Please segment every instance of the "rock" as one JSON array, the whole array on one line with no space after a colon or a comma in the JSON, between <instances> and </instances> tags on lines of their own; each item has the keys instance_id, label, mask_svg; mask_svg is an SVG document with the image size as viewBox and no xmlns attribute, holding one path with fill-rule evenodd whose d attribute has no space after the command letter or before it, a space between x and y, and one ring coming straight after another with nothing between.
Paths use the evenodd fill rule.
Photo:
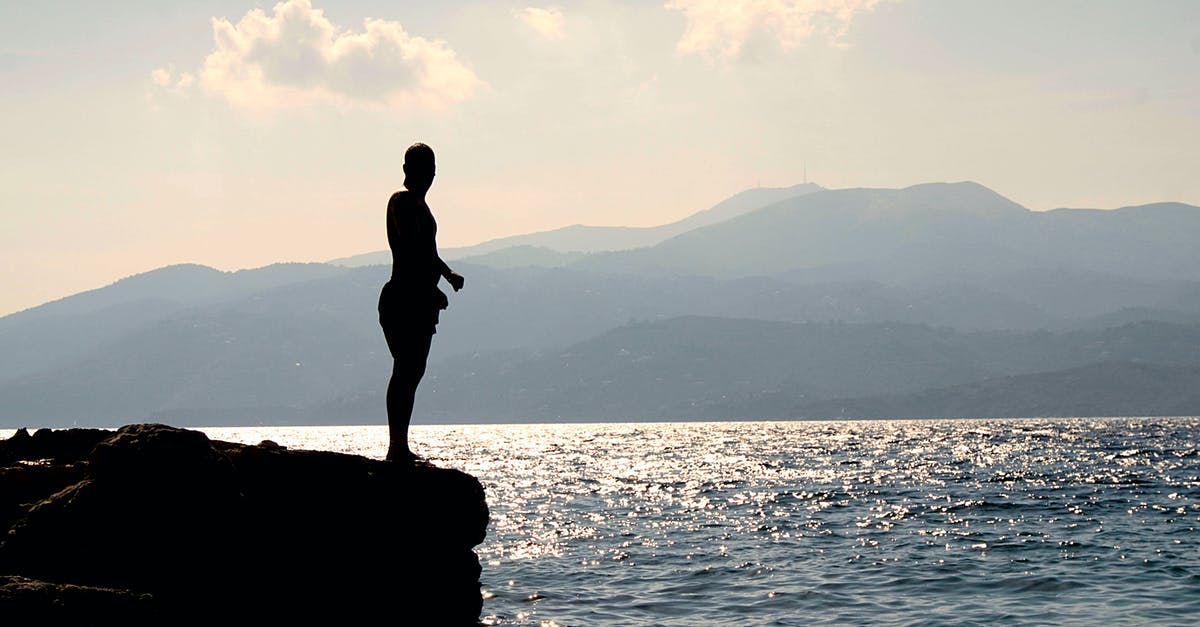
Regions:
<instances>
[{"instance_id":1,"label":"rock","mask_svg":"<svg viewBox=\"0 0 1200 627\"><path fill-rule=\"evenodd\" d=\"M45 463L17 464L10 466L0 466L0 530L8 530L16 520L27 514L32 505L46 497L77 483L84 478L84 467L79 464L68 464L60 465ZM4 541L0 535L0 542Z\"/></svg>"},{"instance_id":2,"label":"rock","mask_svg":"<svg viewBox=\"0 0 1200 627\"><path fill-rule=\"evenodd\" d=\"M0 464L8 465L20 460L28 461L47 460L58 463L71 463L85 458L100 441L112 435L111 431L99 429L71 429L63 430L39 429L31 437L26 429L21 428L8 440L0 441Z\"/></svg>"},{"instance_id":3,"label":"rock","mask_svg":"<svg viewBox=\"0 0 1200 627\"><path fill-rule=\"evenodd\" d=\"M50 583L17 576L0 576L0 606L6 619L18 618L20 623L49 625L104 626L131 626L159 624L152 597L125 590Z\"/></svg>"},{"instance_id":4,"label":"rock","mask_svg":"<svg viewBox=\"0 0 1200 627\"><path fill-rule=\"evenodd\" d=\"M0 523L10 527L0 547L0 572L91 589L122 589L168 623L223 622L236 613L239 620L364 622L390 616L404 623L476 624L480 610L479 561L472 548L482 541L489 518L480 482L463 472L426 465L399 464L328 452L289 450L269 442L255 446L210 441L203 433L159 425L129 425L98 440L85 458L76 454L85 434L52 436L64 448L26 446L41 433L0 442L0 455L11 454L17 465L0 470ZM72 459L74 463L28 466L9 448L39 459Z\"/></svg>"}]
</instances>

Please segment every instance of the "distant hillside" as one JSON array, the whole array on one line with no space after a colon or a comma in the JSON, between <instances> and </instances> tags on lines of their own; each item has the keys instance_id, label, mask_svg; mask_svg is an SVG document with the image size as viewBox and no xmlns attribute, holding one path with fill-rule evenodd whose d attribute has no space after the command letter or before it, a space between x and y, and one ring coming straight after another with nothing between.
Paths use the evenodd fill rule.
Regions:
<instances>
[{"instance_id":1,"label":"distant hillside","mask_svg":"<svg viewBox=\"0 0 1200 627\"><path fill-rule=\"evenodd\" d=\"M455 355L432 362L418 398L418 422L570 421L577 420L723 419L832 415L829 402L870 415L873 411L974 408L970 415L1006 415L1020 407L1046 407L1053 388L1035 388L1022 379L996 387L995 379L1116 362L1146 363L1169 369L1200 367L1200 326L1145 322L1092 331L959 333L950 329L908 324L793 323L689 316L627 325L563 348L499 350ZM159 321L63 368L0 383L0 425L114 424L137 420L161 420L190 424L316 423L321 424L381 422L390 359L369 314L352 304L357 286L346 283L343 304L315 307L306 304L310 285L282 287L258 301L262 306L218 306ZM1132 385L1146 391L1126 396L1136 401L1161 388L1095 374L1081 390L1111 389L1096 401L1113 398ZM1006 399L991 389L1025 392L1021 399ZM1181 398L1178 389L1163 399Z\"/></svg>"},{"instance_id":2,"label":"distant hillside","mask_svg":"<svg viewBox=\"0 0 1200 627\"><path fill-rule=\"evenodd\" d=\"M588 253L574 252L562 252L539 246L522 245L505 248L492 252L460 258L457 262L483 266L499 269L506 269L528 267L559 268L567 266L584 257Z\"/></svg>"},{"instance_id":3,"label":"distant hillside","mask_svg":"<svg viewBox=\"0 0 1200 627\"><path fill-rule=\"evenodd\" d=\"M445 248L440 251L443 258L449 260L471 258L478 263L487 263L490 254L510 248L529 249L545 249L561 253L583 253L626 250L653 245L690 230L717 223L781 200L819 191L824 188L812 183L804 183L784 188L755 188L741 192L712 207L675 222L653 227L622 227L574 225L551 230L496 239L472 246L456 248ZM334 260L329 264L353 267L391 263L390 252L377 251Z\"/></svg>"},{"instance_id":4,"label":"distant hillside","mask_svg":"<svg viewBox=\"0 0 1200 627\"><path fill-rule=\"evenodd\" d=\"M881 396L897 406L962 408L936 391L964 385L958 393L983 395L996 380L1121 362L1185 369L1200 364L1200 281L1195 278L1197 208L1171 203L1109 211L1031 212L974 183L922 185L900 190L826 190L747 210L765 196L747 193L691 222L714 221L647 248L619 253L569 253L529 246L503 248L454 265L467 277L466 289L449 297L419 400L424 420L455 421L786 417L846 398L873 412ZM387 266L348 268L323 264L281 264L232 274L200 266L171 266L0 319L0 426L94 424L160 419L188 423L379 422L390 362L377 323L376 304ZM994 404L994 412L1024 406Z\"/></svg>"},{"instance_id":5,"label":"distant hillside","mask_svg":"<svg viewBox=\"0 0 1200 627\"><path fill-rule=\"evenodd\" d=\"M1174 202L1107 211L1066 209L1034 213L974 182L927 184L901 189L859 189L829 190L785 200L720 223L687 232L646 249L591 255L574 265L593 271L668 275L691 274L722 277L755 276L784 276L799 283L871 280L892 284L934 283L957 280L986 281L993 276L1056 269L1146 280L1200 280L1200 248L1193 244L1200 236L1200 208Z\"/></svg>"},{"instance_id":6,"label":"distant hillside","mask_svg":"<svg viewBox=\"0 0 1200 627\"><path fill-rule=\"evenodd\" d=\"M1105 362L1059 371L1021 375L906 394L853 399L840 399L798 406L787 415L795 417L824 418L1028 417L1151 416L1183 416L1200 414L1200 366L1176 366L1131 362Z\"/></svg>"},{"instance_id":7,"label":"distant hillside","mask_svg":"<svg viewBox=\"0 0 1200 627\"><path fill-rule=\"evenodd\" d=\"M0 424L28 425L112 424L157 419L199 426L232 414L249 422L295 422L305 406L338 394L369 379L386 381L391 361L379 332L372 294L377 295L380 281L378 269L365 273L337 269L344 275L295 283L260 291L247 298L175 310L76 356L63 365L0 382ZM159 412L168 409L178 413L168 417Z\"/></svg>"},{"instance_id":8,"label":"distant hillside","mask_svg":"<svg viewBox=\"0 0 1200 627\"><path fill-rule=\"evenodd\" d=\"M565 349L528 354L504 353L461 356L436 364L420 402L423 415L451 421L457 418L534 421L795 417L835 415L827 406L810 403L833 399L919 392L1002 377L1067 369L1111 361L1155 363L1169 369L1200 366L1200 326L1145 322L1092 331L964 334L920 325L890 324L787 323L688 317L627 326ZM1011 402L1005 405L976 405L976 411L999 412L986 415L1010 415L999 409L1017 406ZM1130 385L1110 378L1113 392L1100 398L1109 398ZM865 393L871 389L891 392Z\"/></svg>"},{"instance_id":9,"label":"distant hillside","mask_svg":"<svg viewBox=\"0 0 1200 627\"><path fill-rule=\"evenodd\" d=\"M263 290L304 281L344 274L346 269L320 264L293 264L272 264L258 269L227 272L193 264L169 266L126 278L105 287L80 293L0 318L0 381L67 363L107 343L181 310L195 306L243 299Z\"/></svg>"},{"instance_id":10,"label":"distant hillside","mask_svg":"<svg viewBox=\"0 0 1200 627\"><path fill-rule=\"evenodd\" d=\"M714 412L716 405L737 405L770 399L791 405L803 398L832 398L863 389L916 390L933 381L970 381L988 374L973 365L965 347L949 332L919 326L811 324L687 317L629 325L564 349L527 354L507 353L460 356L439 363L429 371L429 387L420 400L421 415L449 421L459 418L490 421L663 420L741 417Z\"/></svg>"},{"instance_id":11,"label":"distant hillside","mask_svg":"<svg viewBox=\"0 0 1200 627\"><path fill-rule=\"evenodd\" d=\"M1027 300L1019 293L1005 295L968 283L909 288L865 282L800 285L769 278L719 280L703 277L617 276L563 268L527 267L498 269L461 263L457 268L467 276L467 290L453 295L450 309L443 313L443 330L434 344L434 357L498 349L563 347L634 320L654 320L689 314L788 321L905 322L949 326L965 330L1069 328L1071 320L1047 314L1047 306L1059 309L1079 302L1088 317L1141 303L1165 309L1177 306L1178 286L1141 284L1144 289L1104 289L1097 298L1084 298L1067 290L1065 299ZM293 283L256 291L241 283L259 272L223 273L207 268L189 303L176 300L170 291L155 299L155 292L123 294L124 282L82 296L103 301L103 308L68 315L55 312L51 306L0 319L0 381L66 366L157 321L187 316L217 315L218 311L268 311L284 320L302 311L320 311L335 319L330 323L376 332L375 309L379 287L387 278L388 268L377 266L353 269L310 264L294 267ZM150 279L161 272L173 280L163 282L169 290L187 292L194 285L170 268L142 275ZM1200 308L1176 308L1183 315ZM209 281L225 286L213 291ZM264 316L261 325L274 324Z\"/></svg>"},{"instance_id":12,"label":"distant hillside","mask_svg":"<svg viewBox=\"0 0 1200 627\"><path fill-rule=\"evenodd\" d=\"M1005 253L1006 234L996 229L1031 212L976 183L918 185L903 189L859 189L829 190L781 201L727 221L690 231L646 249L590 256L577 265L596 271L648 272L728 277L745 276L774 276L809 268L867 265L893 273L897 268L888 267L904 252L930 264L922 270L936 269L939 264L973 260ZM848 273L833 280L888 280L892 278Z\"/></svg>"},{"instance_id":13,"label":"distant hillside","mask_svg":"<svg viewBox=\"0 0 1200 627\"><path fill-rule=\"evenodd\" d=\"M870 281L892 286L966 283L1031 304L1059 299L1067 306L1050 314L1071 317L1096 314L1083 303L1094 299L1104 309L1118 299L1127 306L1142 306L1132 293L1151 283L1200 280L1200 208L1179 203L1162 203L1109 210L1073 209L1033 212L974 182L922 184L902 189L858 189L824 190L813 187L746 191L709 210L673 224L643 229L579 226L497 240L472 247L443 252L447 258L471 257L474 262L508 268L525 265L568 266L587 272L626 275L738 277L770 276L805 285ZM339 264L391 263L385 252ZM1111 288L1129 297L1110 298ZM585 255L556 254L572 251L594 253ZM1058 298L1065 289L1074 296ZM1191 304L1200 303L1198 291Z\"/></svg>"},{"instance_id":14,"label":"distant hillside","mask_svg":"<svg viewBox=\"0 0 1200 627\"><path fill-rule=\"evenodd\" d=\"M344 269L318 263L277 263L254 269L226 272L198 264L184 264L167 266L121 279L107 286L82 292L21 311L0 318L0 331L34 318L57 317L86 314L102 310L112 306L141 301L170 301L185 305L208 303L242 297L261 290L305 280L345 273Z\"/></svg>"},{"instance_id":15,"label":"distant hillside","mask_svg":"<svg viewBox=\"0 0 1200 627\"><path fill-rule=\"evenodd\" d=\"M1137 322L1153 321L1171 323L1181 325L1191 325L1200 324L1200 311L1186 311L1174 309L1166 309L1150 307L1126 307L1091 317L1074 320L1066 324L1072 329L1087 330L1101 329L1120 326Z\"/></svg>"},{"instance_id":16,"label":"distant hillside","mask_svg":"<svg viewBox=\"0 0 1200 627\"><path fill-rule=\"evenodd\" d=\"M461 265L469 287L452 297L451 308L442 314L442 330L434 343L434 359L460 353L507 349L542 349L569 345L629 322L694 314L786 320L839 320L859 322L900 320L996 329L1011 326L1035 327L1053 321L1035 308L967 288L924 293L871 284L799 286L768 279L725 281L703 278L615 277L561 269L529 268L506 270ZM86 376L70 369L105 354L137 369L142 353L165 341L164 350L173 350L182 364L198 363L197 346L183 341L193 329L227 325L230 314L240 314L238 337L273 337L277 327L289 325L303 316L319 316L326 335L359 334L367 339L361 350L380 349L375 305L388 269L379 266L356 269L314 268L308 279L234 298L228 290L211 303L185 304L169 299L146 299L141 292L122 302L117 294L92 294L108 303L104 309L71 315L38 315L38 310L0 320L0 383L42 372L49 387L57 376L74 379ZM236 283L241 275L211 271L200 276ZM288 343L299 346L311 340L318 329L302 331ZM259 348L264 359L273 359L279 348L266 343ZM155 328L183 324L174 335L162 337ZM187 281L170 282L171 289L187 289ZM99 291L120 289L121 283Z\"/></svg>"}]
</instances>

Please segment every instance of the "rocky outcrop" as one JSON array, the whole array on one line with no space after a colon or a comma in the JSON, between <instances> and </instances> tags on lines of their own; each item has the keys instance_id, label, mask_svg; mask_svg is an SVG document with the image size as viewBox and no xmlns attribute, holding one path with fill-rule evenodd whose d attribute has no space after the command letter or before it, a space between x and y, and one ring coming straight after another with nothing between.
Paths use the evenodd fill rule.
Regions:
<instances>
[{"instance_id":1,"label":"rocky outcrop","mask_svg":"<svg viewBox=\"0 0 1200 627\"><path fill-rule=\"evenodd\" d=\"M400 464L329 452L289 450L269 442L253 446L209 440L203 433L160 425L130 425L117 430L20 431L0 446L0 526L8 530L0 545L0 590L0 616L43 608L47 614L90 616L92 624L302 622L421 624L475 624L480 613L479 562L472 549L483 540L489 514L480 482L463 472L420 464Z\"/></svg>"}]
</instances>

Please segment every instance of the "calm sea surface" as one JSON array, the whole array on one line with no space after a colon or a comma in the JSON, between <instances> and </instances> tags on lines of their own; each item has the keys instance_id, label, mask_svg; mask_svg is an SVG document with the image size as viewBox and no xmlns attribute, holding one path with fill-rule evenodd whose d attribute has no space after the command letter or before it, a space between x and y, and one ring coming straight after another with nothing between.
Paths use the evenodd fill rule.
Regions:
<instances>
[{"instance_id":1,"label":"calm sea surface","mask_svg":"<svg viewBox=\"0 0 1200 627\"><path fill-rule=\"evenodd\" d=\"M1004 420L441 426L413 428L414 449L443 466L458 468L480 477L488 493L493 521L481 553L485 623L534 625L879 624L1199 624L1200 616L1200 418L1150 419ZM385 427L206 428L212 437L252 443L268 437L284 445L382 456Z\"/></svg>"}]
</instances>

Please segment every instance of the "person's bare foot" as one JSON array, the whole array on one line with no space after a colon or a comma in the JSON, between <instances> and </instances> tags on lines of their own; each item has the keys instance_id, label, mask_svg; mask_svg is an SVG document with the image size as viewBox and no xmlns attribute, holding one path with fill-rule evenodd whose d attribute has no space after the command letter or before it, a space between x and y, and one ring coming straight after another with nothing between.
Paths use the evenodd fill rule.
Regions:
<instances>
[{"instance_id":1,"label":"person's bare foot","mask_svg":"<svg viewBox=\"0 0 1200 627\"><path fill-rule=\"evenodd\" d=\"M385 460L389 461L405 463L414 463L421 458L414 453L407 447L402 447L393 445L389 447Z\"/></svg>"}]
</instances>

